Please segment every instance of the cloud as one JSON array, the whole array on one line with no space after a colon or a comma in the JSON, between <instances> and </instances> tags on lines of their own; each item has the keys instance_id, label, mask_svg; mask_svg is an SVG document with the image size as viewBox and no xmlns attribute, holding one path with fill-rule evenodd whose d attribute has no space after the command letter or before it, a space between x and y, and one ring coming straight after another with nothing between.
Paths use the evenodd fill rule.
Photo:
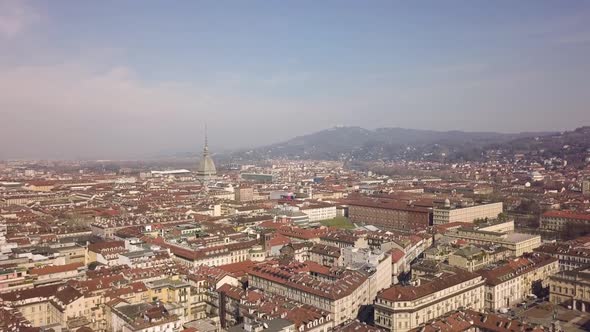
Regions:
<instances>
[{"instance_id":1,"label":"cloud","mask_svg":"<svg viewBox=\"0 0 590 332\"><path fill-rule=\"evenodd\" d=\"M278 138L286 138L298 134L315 109L307 103L274 98L241 94L223 86L195 82L187 83L171 81L157 82L146 82L127 66L116 66L101 70L84 64L72 64L0 67L0 91L6 91L0 95L0 150L3 154L0 158L16 157L21 158L51 157L56 158L135 157L158 152L198 151L201 145L203 122L209 123L211 145L235 148L274 142ZM320 129L321 124L311 129ZM265 130L252 132L261 128Z\"/></svg>"},{"instance_id":2,"label":"cloud","mask_svg":"<svg viewBox=\"0 0 590 332\"><path fill-rule=\"evenodd\" d=\"M40 16L37 10L23 0L0 0L0 38L10 39L15 37L37 21L39 20Z\"/></svg>"}]
</instances>

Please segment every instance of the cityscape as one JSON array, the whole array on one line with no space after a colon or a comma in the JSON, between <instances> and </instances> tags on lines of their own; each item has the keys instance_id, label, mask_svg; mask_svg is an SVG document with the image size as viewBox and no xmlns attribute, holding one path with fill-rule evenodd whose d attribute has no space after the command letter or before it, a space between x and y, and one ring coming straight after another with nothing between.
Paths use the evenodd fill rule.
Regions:
<instances>
[{"instance_id":1,"label":"cityscape","mask_svg":"<svg viewBox=\"0 0 590 332\"><path fill-rule=\"evenodd\" d=\"M590 7L585 1L496 3L427 2L429 9L383 1L269 2L93 2L0 0L0 289L0 332L549 332L590 331L590 90L590 24ZM486 65L444 63L449 57L468 62L472 56ZM426 18L439 26L422 27Z\"/></svg>"}]
</instances>

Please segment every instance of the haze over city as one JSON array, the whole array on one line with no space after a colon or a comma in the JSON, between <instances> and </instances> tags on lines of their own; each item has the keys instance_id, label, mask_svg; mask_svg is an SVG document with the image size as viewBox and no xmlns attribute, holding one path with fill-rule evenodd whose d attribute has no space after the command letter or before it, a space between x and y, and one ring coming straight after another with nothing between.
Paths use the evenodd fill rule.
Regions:
<instances>
[{"instance_id":1,"label":"haze over city","mask_svg":"<svg viewBox=\"0 0 590 332\"><path fill-rule=\"evenodd\" d=\"M240 1L0 0L0 332L590 332L590 1L500 0L397 1L327 0Z\"/></svg>"},{"instance_id":2,"label":"haze over city","mask_svg":"<svg viewBox=\"0 0 590 332\"><path fill-rule=\"evenodd\" d=\"M35 1L1 0L0 11L0 158L123 158L136 158L181 152L197 152L203 141L204 122L208 123L210 143L215 151L262 146L339 125L369 128L392 127L421 129L506 132L570 130L590 123L589 99L590 73L590 4L586 1L478 1L410 2L374 1L369 5L360 1L307 1L287 2L181 1L174 4L159 1L125 2Z\"/></svg>"}]
</instances>

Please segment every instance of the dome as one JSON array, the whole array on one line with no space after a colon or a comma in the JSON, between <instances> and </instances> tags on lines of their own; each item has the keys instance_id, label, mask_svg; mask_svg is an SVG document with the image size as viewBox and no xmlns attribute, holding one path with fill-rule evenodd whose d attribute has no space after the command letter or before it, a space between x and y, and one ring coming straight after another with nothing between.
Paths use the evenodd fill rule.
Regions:
<instances>
[{"instance_id":1,"label":"dome","mask_svg":"<svg viewBox=\"0 0 590 332\"><path fill-rule=\"evenodd\" d=\"M201 159L198 164L196 173L197 177L203 180L208 180L213 179L216 175L216 168L213 160L209 154L207 137L205 137L205 145L203 151L203 155Z\"/></svg>"},{"instance_id":2,"label":"dome","mask_svg":"<svg viewBox=\"0 0 590 332\"><path fill-rule=\"evenodd\" d=\"M216 175L216 168L214 162L211 157L207 154L208 155L203 155L202 159L199 161L197 169L197 173L198 175L209 176Z\"/></svg>"}]
</instances>

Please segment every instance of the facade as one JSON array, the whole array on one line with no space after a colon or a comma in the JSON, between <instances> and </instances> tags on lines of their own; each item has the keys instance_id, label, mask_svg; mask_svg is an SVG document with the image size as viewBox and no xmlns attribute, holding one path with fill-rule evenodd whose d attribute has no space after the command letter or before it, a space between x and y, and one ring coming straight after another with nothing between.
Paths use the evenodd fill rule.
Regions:
<instances>
[{"instance_id":1,"label":"facade","mask_svg":"<svg viewBox=\"0 0 590 332\"><path fill-rule=\"evenodd\" d=\"M548 278L559 271L558 260L548 255L532 254L509 261L492 269L483 270L479 272L485 279L485 308L494 311L514 306L524 300L527 296L548 286Z\"/></svg>"},{"instance_id":2,"label":"facade","mask_svg":"<svg viewBox=\"0 0 590 332\"><path fill-rule=\"evenodd\" d=\"M178 316L169 312L162 304L156 303L141 303L128 305L120 304L110 307L111 318L110 323L110 327L112 331L119 332L177 332L182 329L182 322Z\"/></svg>"},{"instance_id":3,"label":"facade","mask_svg":"<svg viewBox=\"0 0 590 332\"><path fill-rule=\"evenodd\" d=\"M461 308L469 308L479 311L484 308L484 281L482 277L473 273L458 270L457 273L446 273L436 280L415 286L407 286L395 285L379 293L375 302L375 325L392 332L404 332L415 328L431 320Z\"/></svg>"},{"instance_id":4,"label":"facade","mask_svg":"<svg viewBox=\"0 0 590 332\"><path fill-rule=\"evenodd\" d=\"M500 202L496 203L484 204L465 207L453 207L449 206L441 207L435 207L433 210L433 224L437 225L455 222L472 222L477 219L492 219L497 218L499 214L503 212L503 203Z\"/></svg>"},{"instance_id":5,"label":"facade","mask_svg":"<svg viewBox=\"0 0 590 332\"><path fill-rule=\"evenodd\" d=\"M359 248L367 248L368 246L367 241L365 237L359 236L350 231L331 231L321 236L320 237L320 243L323 244L340 248L352 247Z\"/></svg>"},{"instance_id":6,"label":"facade","mask_svg":"<svg viewBox=\"0 0 590 332\"><path fill-rule=\"evenodd\" d=\"M237 188L235 188L235 200L239 202L249 202L254 200L254 191L252 187L246 186L241 186Z\"/></svg>"},{"instance_id":7,"label":"facade","mask_svg":"<svg viewBox=\"0 0 590 332\"><path fill-rule=\"evenodd\" d=\"M372 200L354 200L348 202L348 216L351 221L355 223L362 223L372 225L384 230L414 230L427 228L430 224L431 212L428 208L415 206L399 203L374 201Z\"/></svg>"},{"instance_id":8,"label":"facade","mask_svg":"<svg viewBox=\"0 0 590 332\"><path fill-rule=\"evenodd\" d=\"M542 332L546 331L543 327L527 323L519 319L515 319L500 315L491 313L485 313L467 309L457 311L443 317L431 321L416 328L411 330L411 332L439 332L443 331L448 332L509 332L521 331L536 332Z\"/></svg>"},{"instance_id":9,"label":"facade","mask_svg":"<svg viewBox=\"0 0 590 332\"><path fill-rule=\"evenodd\" d=\"M586 179L582 181L582 194L585 196L590 196L590 179Z\"/></svg>"},{"instance_id":10,"label":"facade","mask_svg":"<svg viewBox=\"0 0 590 332\"><path fill-rule=\"evenodd\" d=\"M200 265L217 266L240 262L251 259L251 254L260 254L257 250L251 251L258 243L255 239L251 240L233 241L227 240L226 244L217 245L209 247L196 249L191 248L174 244L167 243L160 238L151 240L152 243L160 245L165 248L169 249L173 255L175 260L185 266L190 267L196 267Z\"/></svg>"},{"instance_id":11,"label":"facade","mask_svg":"<svg viewBox=\"0 0 590 332\"><path fill-rule=\"evenodd\" d=\"M542 229L556 231L563 231L568 223L577 223L586 225L590 224L590 214L585 213L581 213L566 211L562 211L553 210L545 212L541 217L540 222L540 228Z\"/></svg>"},{"instance_id":12,"label":"facade","mask_svg":"<svg viewBox=\"0 0 590 332\"><path fill-rule=\"evenodd\" d=\"M373 301L369 297L370 287L369 280L364 273L343 269L332 270L325 267L308 263L292 263L288 265L273 265L269 264L256 266L249 271L248 281L251 287L261 289L267 292L285 297L290 299L331 313L335 324L337 325L357 317L359 309L364 305L368 305Z\"/></svg>"},{"instance_id":13,"label":"facade","mask_svg":"<svg viewBox=\"0 0 590 332\"><path fill-rule=\"evenodd\" d=\"M484 231L475 229L463 228L458 228L447 232L444 236L454 239L459 239L473 244L494 245L498 245L507 248L512 252L512 256L518 257L525 253L531 252L542 244L540 235L533 235L521 233L508 233Z\"/></svg>"},{"instance_id":14,"label":"facade","mask_svg":"<svg viewBox=\"0 0 590 332\"><path fill-rule=\"evenodd\" d=\"M308 216L310 222L315 222L323 220L334 219L337 215L336 206L334 205L322 203L315 203L313 204L305 205L300 207L300 211Z\"/></svg>"},{"instance_id":15,"label":"facade","mask_svg":"<svg viewBox=\"0 0 590 332\"><path fill-rule=\"evenodd\" d=\"M551 255L559 260L560 271L565 271L574 270L587 265L590 265L590 248L573 246L569 244L562 243L556 244L550 243L552 244L545 244L535 250L535 252Z\"/></svg>"},{"instance_id":16,"label":"facade","mask_svg":"<svg viewBox=\"0 0 590 332\"><path fill-rule=\"evenodd\" d=\"M242 180L249 181L257 183L272 183L276 182L276 178L274 174L268 174L248 173L241 173L240 176Z\"/></svg>"},{"instance_id":17,"label":"facade","mask_svg":"<svg viewBox=\"0 0 590 332\"><path fill-rule=\"evenodd\" d=\"M512 256L513 253L508 249L503 247L494 247L488 250L473 246L467 246L469 247L462 248L449 255L448 260L449 265L458 267L466 270L472 272L483 268L490 264L506 259Z\"/></svg>"},{"instance_id":18,"label":"facade","mask_svg":"<svg viewBox=\"0 0 590 332\"><path fill-rule=\"evenodd\" d=\"M80 276L85 267L83 263L71 263L71 264L52 266L46 266L37 268L33 268L29 270L29 275L37 277L37 280L45 282L66 280Z\"/></svg>"},{"instance_id":19,"label":"facade","mask_svg":"<svg viewBox=\"0 0 590 332\"><path fill-rule=\"evenodd\" d=\"M318 244L314 244L309 251L309 260L322 265L330 267L338 266L342 266L343 262L340 248L328 245Z\"/></svg>"},{"instance_id":20,"label":"facade","mask_svg":"<svg viewBox=\"0 0 590 332\"><path fill-rule=\"evenodd\" d=\"M590 312L590 265L573 270L560 272L552 276L549 281L550 289L550 303L566 305L573 310L577 310L586 312Z\"/></svg>"}]
</instances>

